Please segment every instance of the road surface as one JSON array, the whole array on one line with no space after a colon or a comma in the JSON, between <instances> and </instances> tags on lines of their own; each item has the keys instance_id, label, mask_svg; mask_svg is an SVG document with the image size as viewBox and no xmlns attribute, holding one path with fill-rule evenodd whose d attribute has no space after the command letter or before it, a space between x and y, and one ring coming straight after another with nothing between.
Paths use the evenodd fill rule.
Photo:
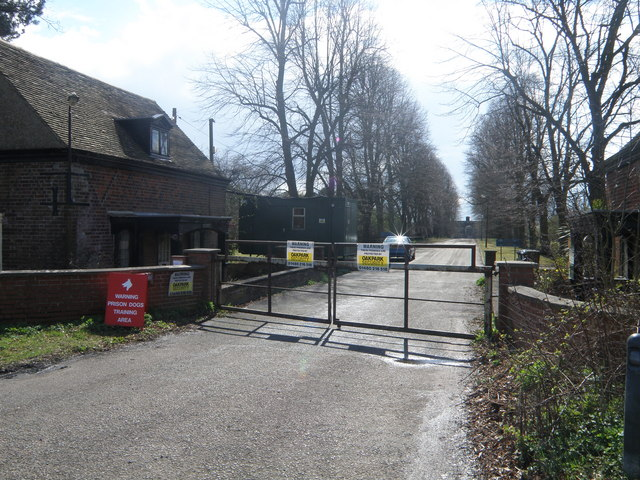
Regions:
<instances>
[{"instance_id":1,"label":"road surface","mask_svg":"<svg viewBox=\"0 0 640 480\"><path fill-rule=\"evenodd\" d=\"M470 372L469 341L349 328L337 330L320 325L235 313L212 319L197 330L107 352L77 357L39 373L0 379L0 479L398 479L473 479L475 474L465 438L464 395ZM412 323L468 332L482 307L412 302ZM477 300L474 283L478 275L425 273L412 277L412 294ZM338 313L342 319L398 323L396 301L375 301L347 296L339 298ZM339 278L339 291L390 292L403 280L400 272L378 274L354 272ZM323 315L327 306L317 294L286 294L277 299L280 307L299 309L306 315ZM415 262L467 262L465 251L437 251Z\"/></svg>"}]
</instances>

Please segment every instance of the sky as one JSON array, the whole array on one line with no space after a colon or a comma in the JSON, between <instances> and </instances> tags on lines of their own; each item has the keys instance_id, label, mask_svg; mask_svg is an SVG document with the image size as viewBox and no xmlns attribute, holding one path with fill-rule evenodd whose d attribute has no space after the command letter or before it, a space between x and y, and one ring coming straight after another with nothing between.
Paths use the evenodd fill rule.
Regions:
<instances>
[{"instance_id":1,"label":"sky","mask_svg":"<svg viewBox=\"0 0 640 480\"><path fill-rule=\"evenodd\" d=\"M27 27L26 32L12 43L31 52L118 87L154 100L170 115L174 107L178 110L178 126L208 155L208 112L203 110L192 81L198 77L198 71L212 55L230 55L240 47L242 40L232 24L220 13L196 0L46 0L44 21ZM470 214L470 207L464 199L467 178L464 172L465 136L469 129L461 118L450 115L452 96L444 91L443 84L459 64L449 49L457 44L455 36L476 37L482 34L484 15L476 0L376 0L375 16L394 65L404 76L418 101L427 112L431 140L456 183L460 196L460 219ZM218 151L234 148L234 141L228 136L232 119L215 118L214 142Z\"/></svg>"}]
</instances>

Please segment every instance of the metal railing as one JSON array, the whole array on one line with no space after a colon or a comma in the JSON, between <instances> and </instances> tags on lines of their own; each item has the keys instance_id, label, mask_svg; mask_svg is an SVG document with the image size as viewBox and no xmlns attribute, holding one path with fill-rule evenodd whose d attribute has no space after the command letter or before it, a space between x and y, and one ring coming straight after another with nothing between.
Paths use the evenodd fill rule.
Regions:
<instances>
[{"instance_id":1,"label":"metal railing","mask_svg":"<svg viewBox=\"0 0 640 480\"><path fill-rule=\"evenodd\" d=\"M469 265L443 265L411 263L408 249L405 249L404 262L392 262L389 266L390 270L404 270L404 294L400 296L379 295L345 292L338 292L338 281L339 273L359 269L355 257L357 243L333 243L315 242L313 267L327 273L327 288L325 292L300 288L278 286L274 285L273 265L286 265L286 242L282 241L228 240L226 254L222 257L223 267L229 262L258 262L267 264L266 285L253 284L251 288L266 290L267 304L267 311L239 307L232 305L220 305L223 309L263 315L324 323L334 325L338 328L342 326L368 328L410 333L425 333L434 335L469 339L474 336L467 333L449 332L411 328L409 302L428 302L464 305L484 306L484 331L490 336L492 313L491 297L493 261L487 266L479 266L476 262L476 244L410 244L415 250L430 249L465 249L470 251ZM485 275L485 297L483 301L471 301L419 298L410 295L410 271L456 272L461 273L479 273ZM337 297L362 297L378 299L403 301L403 327L370 323L351 322L339 319L337 315ZM327 317L322 318L274 312L272 300L273 294L282 292L298 292L306 294L327 295ZM252 244L262 247L266 254L260 256L230 255L228 247L234 244ZM222 285L248 286L244 282L222 281Z\"/></svg>"}]
</instances>

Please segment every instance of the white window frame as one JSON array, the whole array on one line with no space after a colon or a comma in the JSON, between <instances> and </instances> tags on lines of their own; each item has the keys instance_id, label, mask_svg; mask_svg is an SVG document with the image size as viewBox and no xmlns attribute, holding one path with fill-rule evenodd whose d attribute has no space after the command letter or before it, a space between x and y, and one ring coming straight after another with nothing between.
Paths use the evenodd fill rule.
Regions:
<instances>
[{"instance_id":1,"label":"white window frame","mask_svg":"<svg viewBox=\"0 0 640 480\"><path fill-rule=\"evenodd\" d=\"M158 235L158 265L171 265L171 234L166 232Z\"/></svg>"},{"instance_id":2,"label":"white window frame","mask_svg":"<svg viewBox=\"0 0 640 480\"><path fill-rule=\"evenodd\" d=\"M306 229L306 211L305 207L292 207L292 230L296 230L301 231ZM302 219L302 227L296 226L296 220L300 220L298 219Z\"/></svg>"},{"instance_id":3,"label":"white window frame","mask_svg":"<svg viewBox=\"0 0 640 480\"><path fill-rule=\"evenodd\" d=\"M169 157L169 132L165 130L152 126L150 133L150 153L162 157Z\"/></svg>"},{"instance_id":4,"label":"white window frame","mask_svg":"<svg viewBox=\"0 0 640 480\"><path fill-rule=\"evenodd\" d=\"M131 247L131 230L120 230L116 236L116 256L117 254L116 263L117 267L123 268L130 267L131 259L130 251Z\"/></svg>"}]
</instances>

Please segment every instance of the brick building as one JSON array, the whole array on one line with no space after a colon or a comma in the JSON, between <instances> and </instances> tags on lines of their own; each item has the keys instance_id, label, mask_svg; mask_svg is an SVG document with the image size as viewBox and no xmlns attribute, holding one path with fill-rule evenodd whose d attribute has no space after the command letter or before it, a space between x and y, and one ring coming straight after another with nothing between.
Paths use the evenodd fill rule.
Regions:
<instances>
[{"instance_id":1,"label":"brick building","mask_svg":"<svg viewBox=\"0 0 640 480\"><path fill-rule=\"evenodd\" d=\"M144 266L168 264L171 256L189 248L221 246L228 228L229 218L224 216L227 181L167 114L153 101L109 85L0 41L0 269L41 269Z\"/></svg>"},{"instance_id":2,"label":"brick building","mask_svg":"<svg viewBox=\"0 0 640 480\"><path fill-rule=\"evenodd\" d=\"M605 165L607 196L608 205L606 209L594 210L588 214L580 215L572 220L572 263L575 280L603 277L640 278L640 135L638 135L607 160Z\"/></svg>"},{"instance_id":3,"label":"brick building","mask_svg":"<svg viewBox=\"0 0 640 480\"><path fill-rule=\"evenodd\" d=\"M627 278L640 278L640 223L639 219L640 205L640 133L608 160L606 166L606 178L607 192L613 228L613 267L615 275Z\"/></svg>"}]
</instances>

